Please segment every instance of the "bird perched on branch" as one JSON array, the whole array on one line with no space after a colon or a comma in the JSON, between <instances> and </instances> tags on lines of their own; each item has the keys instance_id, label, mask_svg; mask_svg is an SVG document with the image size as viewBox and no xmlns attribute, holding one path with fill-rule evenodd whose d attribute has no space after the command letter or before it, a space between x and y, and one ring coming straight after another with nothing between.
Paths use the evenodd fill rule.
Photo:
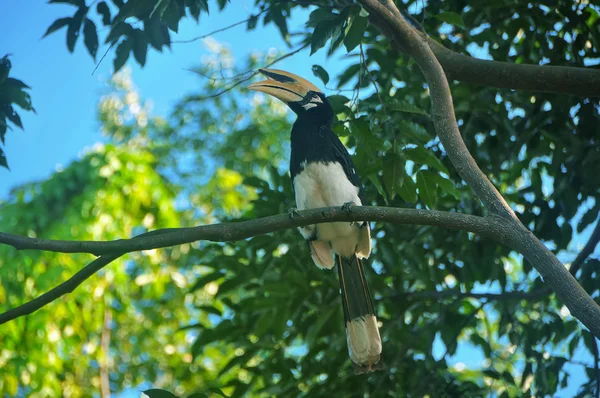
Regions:
<instances>
[{"instance_id":1,"label":"bird perched on branch","mask_svg":"<svg viewBox=\"0 0 600 398\"><path fill-rule=\"evenodd\" d=\"M295 195L296 205L299 210L319 207L342 206L350 212L353 205L361 205L361 182L348 152L332 129L333 111L324 94L315 85L300 77L284 71L272 69L258 69L268 80L252 84L248 88L274 96L288 105L297 115L291 134L291 150L290 171ZM381 341L375 311L363 269L362 260L369 257L371 251L370 228L368 223L335 222L315 225L300 228L301 234L307 241L313 261L319 268L332 269L337 262L343 305L349 355L358 373L368 372L381 368Z\"/></svg>"}]
</instances>

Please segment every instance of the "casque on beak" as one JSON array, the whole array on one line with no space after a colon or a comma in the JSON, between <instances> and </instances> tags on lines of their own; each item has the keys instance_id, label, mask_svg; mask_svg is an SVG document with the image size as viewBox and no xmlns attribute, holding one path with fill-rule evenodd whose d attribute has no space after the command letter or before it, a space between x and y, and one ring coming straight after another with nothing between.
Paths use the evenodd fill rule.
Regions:
<instances>
[{"instance_id":1,"label":"casque on beak","mask_svg":"<svg viewBox=\"0 0 600 398\"><path fill-rule=\"evenodd\" d=\"M322 92L320 89L308 81L300 77L285 71L273 69L259 69L259 72L267 78L267 80L251 84L247 88L251 90L260 91L273 96L288 104L294 102L302 101L309 91Z\"/></svg>"}]
</instances>

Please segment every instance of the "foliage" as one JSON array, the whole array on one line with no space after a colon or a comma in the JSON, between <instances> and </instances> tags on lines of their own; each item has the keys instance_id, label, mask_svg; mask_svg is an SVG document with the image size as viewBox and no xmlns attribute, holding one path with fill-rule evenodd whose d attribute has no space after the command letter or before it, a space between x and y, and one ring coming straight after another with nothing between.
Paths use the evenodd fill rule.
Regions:
<instances>
[{"instance_id":1,"label":"foliage","mask_svg":"<svg viewBox=\"0 0 600 398\"><path fill-rule=\"evenodd\" d=\"M0 59L0 141L4 146L5 142L5 137L7 130L13 128L8 124L9 120L14 125L22 129L23 125L20 116L15 110L13 105L17 105L24 110L35 112L31 100L30 96L25 90L30 88L20 80L14 78L9 76L12 65L9 59L9 55L6 55ZM0 167L4 167L9 168L4 150L0 145Z\"/></svg>"},{"instance_id":2,"label":"foliage","mask_svg":"<svg viewBox=\"0 0 600 398\"><path fill-rule=\"evenodd\" d=\"M47 308L0 331L4 344L2 362L2 393L15 394L18 390L41 394L43 388L80 395L81 379L94 381L107 354L83 349L102 335L105 307L111 310L115 327L108 352L111 385L115 391L145 381L183 396L219 387L226 396L492 396L553 395L568 383L569 373L584 370L588 378L578 393L583 397L597 389L593 364L569 366L578 351L597 352L596 344L552 295L529 300L504 300L502 294L510 291L537 292L543 281L520 256L475 235L429 227L377 224L369 278L379 314L387 371L352 377L346 351L336 275L315 269L305 246L294 230L233 243L207 244L132 255L128 261L115 264L71 296L52 305L52 320ZM268 63L269 57L253 57L241 70L226 71L224 81L211 61L197 71L209 78L202 92L182 99L169 120L150 119L142 105L135 114L121 114L124 104L137 103L131 87L123 84L100 105L100 119L113 144L91 153L44 183L20 187L0 210L0 230L65 239L126 237L144 228L261 217L286 211L294 201L286 170L289 123L282 105L256 94L249 103L233 92L207 99L208 95L228 86L241 71ZM447 210L483 215L483 208L457 175L434 133L428 110L428 91L407 57L392 50L359 6L316 1L303 35L314 51L351 52L354 62L336 77L317 65L313 72L325 83L354 90L351 99L337 92L329 98L338 116L334 128L350 149L365 183L367 204ZM600 185L591 170L600 170L598 105L587 99L554 94L534 94L451 83L460 131L483 171L495 182L527 227L568 261L575 257L580 233L594 224L600 210ZM593 64L600 47L599 7L569 2L519 4L506 0L445 2L433 0L423 8L411 0L407 4L428 33L456 52L489 53L494 60L521 63L569 65ZM209 11L206 1L98 2L97 11L110 29L105 41L117 45L115 69L124 64L131 50L158 31L155 49L167 45L186 9L194 18ZM23 253L1 249L3 301L12 306L35 295L79 267L88 257ZM264 23L275 23L284 38L291 40L286 21L292 9L309 3L257 1ZM590 295L599 292L598 258L589 258L576 276ZM451 291L499 293L498 300L451 296L418 297L417 292ZM75 0L76 13L66 25L68 49L75 18L87 18L85 3ZM482 363L456 364L465 348L486 358ZM58 275L38 279L51 265ZM247 29L254 29L259 14L252 14ZM223 47L215 57L232 60ZM134 35L136 19L145 27Z\"/></svg>"}]
</instances>

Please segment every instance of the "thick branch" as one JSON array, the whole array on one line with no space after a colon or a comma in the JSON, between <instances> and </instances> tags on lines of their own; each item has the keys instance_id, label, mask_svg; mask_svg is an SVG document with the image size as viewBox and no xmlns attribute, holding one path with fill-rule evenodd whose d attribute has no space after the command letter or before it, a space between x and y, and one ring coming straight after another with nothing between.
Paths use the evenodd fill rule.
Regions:
<instances>
[{"instance_id":1,"label":"thick branch","mask_svg":"<svg viewBox=\"0 0 600 398\"><path fill-rule=\"evenodd\" d=\"M240 240L263 234L314 224L337 221L381 221L409 225L430 225L471 232L502 242L506 240L509 233L503 220L493 217L481 217L449 212L382 207L354 206L349 213L340 207L320 208L299 211L292 219L287 213L248 221L206 225L189 228L180 228L156 230L135 238L101 242L97 241L69 241L32 238L0 232L0 244L8 245L20 250L38 250L68 253L88 253L97 255L121 253L161 248L204 240L219 242Z\"/></svg>"},{"instance_id":2,"label":"thick branch","mask_svg":"<svg viewBox=\"0 0 600 398\"><path fill-rule=\"evenodd\" d=\"M430 90L432 106L432 117L438 135L459 175L463 178L483 203L495 214L503 217L514 227L507 244L525 256L549 284L573 315L589 328L596 337L600 337L600 307L585 291L554 255L519 221L504 199L479 168L463 141L456 122L450 89L443 69L429 46L427 39L407 23L391 0L360 0L371 12L373 20L394 43L401 43L401 49L413 57L424 75Z\"/></svg>"},{"instance_id":3,"label":"thick branch","mask_svg":"<svg viewBox=\"0 0 600 398\"><path fill-rule=\"evenodd\" d=\"M429 37L427 41L444 70L449 79L491 87L529 91L560 93L583 96L596 97L600 96L600 70L588 68L568 67L561 66L517 64L505 62L478 59L452 51Z\"/></svg>"},{"instance_id":4,"label":"thick branch","mask_svg":"<svg viewBox=\"0 0 600 398\"><path fill-rule=\"evenodd\" d=\"M600 96L600 70L589 68L544 65L520 64L498 61L478 59L450 50L427 35L422 25L404 9L399 7L399 14L426 37L428 43L444 70L449 79L491 87L528 91L559 93L595 97Z\"/></svg>"}]
</instances>

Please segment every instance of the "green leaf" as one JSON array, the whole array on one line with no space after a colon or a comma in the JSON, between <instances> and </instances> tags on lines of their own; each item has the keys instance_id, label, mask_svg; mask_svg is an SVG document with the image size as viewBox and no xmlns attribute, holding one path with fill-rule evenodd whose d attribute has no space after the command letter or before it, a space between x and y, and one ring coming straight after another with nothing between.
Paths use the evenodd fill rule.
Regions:
<instances>
[{"instance_id":1,"label":"green leaf","mask_svg":"<svg viewBox=\"0 0 600 398\"><path fill-rule=\"evenodd\" d=\"M371 173L367 175L368 180L373 184L386 203L387 205L388 201L388 198L380 180L379 181L379 176L375 173Z\"/></svg>"},{"instance_id":2,"label":"green leaf","mask_svg":"<svg viewBox=\"0 0 600 398\"><path fill-rule=\"evenodd\" d=\"M332 95L327 97L327 99L329 103L332 107L334 111L335 114L340 113L345 111L349 109L347 105L350 101L346 96L340 95Z\"/></svg>"},{"instance_id":3,"label":"green leaf","mask_svg":"<svg viewBox=\"0 0 600 398\"><path fill-rule=\"evenodd\" d=\"M43 36L44 37L45 37L54 32L69 24L73 18L69 17L64 17L66 18L61 18L54 21L48 28Z\"/></svg>"},{"instance_id":4,"label":"green leaf","mask_svg":"<svg viewBox=\"0 0 600 398\"><path fill-rule=\"evenodd\" d=\"M162 24L159 18L155 16L149 20L144 21L144 32L145 32L149 42L156 50L162 51L162 47L165 46L170 47L170 36L168 30L166 26Z\"/></svg>"},{"instance_id":5,"label":"green leaf","mask_svg":"<svg viewBox=\"0 0 600 398\"><path fill-rule=\"evenodd\" d=\"M7 164L7 159L1 147L0 150L0 167L4 167L8 169L9 169L8 162Z\"/></svg>"},{"instance_id":6,"label":"green leaf","mask_svg":"<svg viewBox=\"0 0 600 398\"><path fill-rule=\"evenodd\" d=\"M316 27L320 23L326 21L332 22L339 17L339 14L335 14L331 12L325 8L317 8L316 10L312 11L310 15L309 14L309 19L306 26L312 27Z\"/></svg>"},{"instance_id":7,"label":"green leaf","mask_svg":"<svg viewBox=\"0 0 600 398\"><path fill-rule=\"evenodd\" d=\"M247 30L254 30L258 22L258 16L252 14L248 20L247 26Z\"/></svg>"},{"instance_id":8,"label":"green leaf","mask_svg":"<svg viewBox=\"0 0 600 398\"><path fill-rule=\"evenodd\" d=\"M212 306L197 306L196 308L200 310L201 311L209 313L214 315L221 316L223 315L221 311L218 309Z\"/></svg>"},{"instance_id":9,"label":"green leaf","mask_svg":"<svg viewBox=\"0 0 600 398\"><path fill-rule=\"evenodd\" d=\"M336 27L335 21L328 20L319 23L314 30L311 39L311 51L310 55L314 54L317 51L324 46L331 37Z\"/></svg>"},{"instance_id":10,"label":"green leaf","mask_svg":"<svg viewBox=\"0 0 600 398\"><path fill-rule=\"evenodd\" d=\"M74 51L75 45L79 36L81 28L85 15L86 15L89 7L80 7L71 20L68 24L66 39L68 51L72 53Z\"/></svg>"},{"instance_id":11,"label":"green leaf","mask_svg":"<svg viewBox=\"0 0 600 398\"><path fill-rule=\"evenodd\" d=\"M186 398L210 398L207 394L201 393L194 393L190 395Z\"/></svg>"},{"instance_id":12,"label":"green leaf","mask_svg":"<svg viewBox=\"0 0 600 398\"><path fill-rule=\"evenodd\" d=\"M20 128L23 129L22 120L21 122L20 116L19 116L11 105L9 105L5 108L7 109L6 118L12 122L14 124Z\"/></svg>"},{"instance_id":13,"label":"green leaf","mask_svg":"<svg viewBox=\"0 0 600 398\"><path fill-rule=\"evenodd\" d=\"M97 5L96 9L98 14L102 15L102 21L103 25L107 26L111 24L111 15L110 10L108 6L105 1L100 1Z\"/></svg>"},{"instance_id":14,"label":"green leaf","mask_svg":"<svg viewBox=\"0 0 600 398\"><path fill-rule=\"evenodd\" d=\"M386 189L388 193L388 197L392 200L394 199L403 182L404 174L405 176L404 165L404 160L397 154L387 154L384 164L385 166L383 170L383 182Z\"/></svg>"},{"instance_id":15,"label":"green leaf","mask_svg":"<svg viewBox=\"0 0 600 398\"><path fill-rule=\"evenodd\" d=\"M227 3L230 0L217 0L220 12L221 11L225 8L225 7Z\"/></svg>"},{"instance_id":16,"label":"green leaf","mask_svg":"<svg viewBox=\"0 0 600 398\"><path fill-rule=\"evenodd\" d=\"M449 174L447 169L436 156L435 156L428 150L420 146L413 148L407 148L401 151L406 157L406 158L418 164L422 165L426 165L436 169L447 174Z\"/></svg>"},{"instance_id":17,"label":"green leaf","mask_svg":"<svg viewBox=\"0 0 600 398\"><path fill-rule=\"evenodd\" d=\"M1 59L0 60L0 84L4 83L8 77L11 67L12 66L7 54Z\"/></svg>"},{"instance_id":18,"label":"green leaf","mask_svg":"<svg viewBox=\"0 0 600 398\"><path fill-rule=\"evenodd\" d=\"M344 40L344 44L348 52L352 51L355 48L360 44L364 36L364 34L368 25L368 18L359 16L356 16L352 21L349 29L346 35Z\"/></svg>"},{"instance_id":19,"label":"green leaf","mask_svg":"<svg viewBox=\"0 0 600 398\"><path fill-rule=\"evenodd\" d=\"M148 46L148 42L146 37L141 30L135 28L132 35L130 38L133 42L132 46L133 48L133 53L136 60L141 66L144 66L146 62L147 50Z\"/></svg>"},{"instance_id":20,"label":"green leaf","mask_svg":"<svg viewBox=\"0 0 600 398\"><path fill-rule=\"evenodd\" d=\"M148 18L152 18L155 14L156 12L159 17L162 17L170 2L170 0L158 0L152 10Z\"/></svg>"},{"instance_id":21,"label":"green leaf","mask_svg":"<svg viewBox=\"0 0 600 398\"><path fill-rule=\"evenodd\" d=\"M394 103L389 106L388 105L388 109L400 112L408 113L419 114L426 116L430 115L424 110L420 108L415 105L405 101L394 101Z\"/></svg>"},{"instance_id":22,"label":"green leaf","mask_svg":"<svg viewBox=\"0 0 600 398\"><path fill-rule=\"evenodd\" d=\"M460 192L452 180L447 179L436 173L431 173L432 179L433 177L436 183L443 193L449 195L453 196L457 200L461 200L462 196Z\"/></svg>"},{"instance_id":23,"label":"green leaf","mask_svg":"<svg viewBox=\"0 0 600 398\"><path fill-rule=\"evenodd\" d=\"M208 389L211 392L219 395L225 398L230 398L218 388L216 387L212 387Z\"/></svg>"},{"instance_id":24,"label":"green leaf","mask_svg":"<svg viewBox=\"0 0 600 398\"><path fill-rule=\"evenodd\" d=\"M160 389L149 389L142 392L145 394L150 398L177 398L177 396L168 391Z\"/></svg>"},{"instance_id":25,"label":"green leaf","mask_svg":"<svg viewBox=\"0 0 600 398\"><path fill-rule=\"evenodd\" d=\"M430 209L434 208L437 201L437 196L436 192L437 186L435 180L432 176L432 172L428 170L422 170L417 173L416 184L419 191L419 195L423 201Z\"/></svg>"},{"instance_id":26,"label":"green leaf","mask_svg":"<svg viewBox=\"0 0 600 398\"><path fill-rule=\"evenodd\" d=\"M209 283L217 280L225 276L221 271L217 271L210 273L199 278L196 281L189 291L192 292L201 288L202 288Z\"/></svg>"},{"instance_id":27,"label":"green leaf","mask_svg":"<svg viewBox=\"0 0 600 398\"><path fill-rule=\"evenodd\" d=\"M98 48L98 39L97 30L95 25L93 21L87 18L86 17L84 24L83 32L84 36L84 43L90 54L95 60Z\"/></svg>"},{"instance_id":28,"label":"green leaf","mask_svg":"<svg viewBox=\"0 0 600 398\"><path fill-rule=\"evenodd\" d=\"M114 73L118 72L124 65L129 57L131 49L131 43L129 38L125 38L118 46L116 50L116 55L113 61Z\"/></svg>"},{"instance_id":29,"label":"green leaf","mask_svg":"<svg viewBox=\"0 0 600 398\"><path fill-rule=\"evenodd\" d=\"M324 85L326 85L329 81L329 75L325 69L319 65L313 65L312 67L312 71L314 75L323 81Z\"/></svg>"},{"instance_id":30,"label":"green leaf","mask_svg":"<svg viewBox=\"0 0 600 398\"><path fill-rule=\"evenodd\" d=\"M398 195L405 201L409 203L416 203L417 199L417 187L415 183L411 177L407 174L404 171L401 176L401 180L400 185L397 190Z\"/></svg>"},{"instance_id":31,"label":"green leaf","mask_svg":"<svg viewBox=\"0 0 600 398\"><path fill-rule=\"evenodd\" d=\"M452 25L458 26L466 30L466 26L464 22L462 17L458 14L454 12L442 12L442 13L435 15L435 18Z\"/></svg>"}]
</instances>

